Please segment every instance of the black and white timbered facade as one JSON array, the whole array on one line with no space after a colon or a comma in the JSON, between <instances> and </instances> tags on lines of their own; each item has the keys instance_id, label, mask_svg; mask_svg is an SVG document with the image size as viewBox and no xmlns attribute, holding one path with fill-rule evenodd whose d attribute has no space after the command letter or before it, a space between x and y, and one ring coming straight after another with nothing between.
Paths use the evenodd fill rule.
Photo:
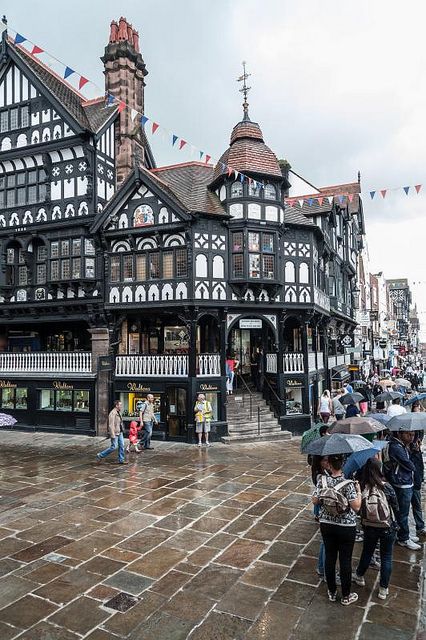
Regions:
<instances>
[{"instance_id":1,"label":"black and white timbered facade","mask_svg":"<svg viewBox=\"0 0 426 640\"><path fill-rule=\"evenodd\" d=\"M263 393L283 429L299 432L309 423L320 391L345 379L350 358L347 347L355 325L352 300L360 242L364 229L358 183L321 190L321 204L284 206L290 185L288 169L265 144L261 128L246 115L233 129L230 144L216 167L195 162L157 168L145 138L129 131L124 115L101 100L86 101L75 90L3 35L0 72L0 406L17 417L20 425L90 433L102 432L107 409L114 397L123 400L126 421L138 414L140 403L149 391L153 393L162 437L191 441L193 434L193 406L196 393L204 390L213 405L213 431L217 438L227 434L225 359L232 353L240 363L240 394L249 393L255 355ZM104 58L109 92L135 88L135 108L142 109L145 68L134 31L114 24ZM235 180L225 166L242 173L246 178ZM351 192L350 200L325 196Z\"/></svg>"}]
</instances>

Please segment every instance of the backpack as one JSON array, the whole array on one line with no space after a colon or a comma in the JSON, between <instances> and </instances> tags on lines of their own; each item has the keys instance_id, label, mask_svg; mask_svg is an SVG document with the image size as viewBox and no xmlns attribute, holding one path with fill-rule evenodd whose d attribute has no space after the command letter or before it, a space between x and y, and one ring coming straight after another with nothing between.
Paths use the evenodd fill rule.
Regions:
<instances>
[{"instance_id":1,"label":"backpack","mask_svg":"<svg viewBox=\"0 0 426 640\"><path fill-rule=\"evenodd\" d=\"M349 502L345 495L340 491L343 487L351 483L351 480L344 480L334 486L330 486L328 485L326 476L322 475L321 478L321 487L318 496L321 506L332 516L340 516L349 510Z\"/></svg>"},{"instance_id":2,"label":"backpack","mask_svg":"<svg viewBox=\"0 0 426 640\"><path fill-rule=\"evenodd\" d=\"M390 482L393 478L393 474L395 467L394 461L390 458L389 453L389 444L382 449L381 453L382 465L383 473L386 479Z\"/></svg>"},{"instance_id":3,"label":"backpack","mask_svg":"<svg viewBox=\"0 0 426 640\"><path fill-rule=\"evenodd\" d=\"M363 490L362 494L361 511L361 523L365 526L380 528L390 528L392 519L391 514L391 509L389 505L385 494L383 490L377 487L371 487Z\"/></svg>"}]
</instances>

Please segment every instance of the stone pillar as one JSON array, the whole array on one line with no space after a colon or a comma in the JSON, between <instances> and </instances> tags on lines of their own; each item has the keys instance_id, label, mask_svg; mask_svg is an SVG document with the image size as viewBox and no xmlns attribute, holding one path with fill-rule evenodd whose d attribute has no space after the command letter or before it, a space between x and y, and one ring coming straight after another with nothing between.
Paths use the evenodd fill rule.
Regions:
<instances>
[{"instance_id":1,"label":"stone pillar","mask_svg":"<svg viewBox=\"0 0 426 640\"><path fill-rule=\"evenodd\" d=\"M109 355L109 346L110 344L108 328L103 327L89 329L92 345L92 373L96 374L95 397L95 426L96 434L101 436L107 434L107 422L110 405L112 400L110 387L111 381L112 370L103 367L99 367L100 358L104 357Z\"/></svg>"},{"instance_id":2,"label":"stone pillar","mask_svg":"<svg viewBox=\"0 0 426 640\"><path fill-rule=\"evenodd\" d=\"M304 320L302 324L302 346L304 366L305 376L304 374L305 382L305 393L303 394L302 403L303 411L306 415L310 413L309 400L309 369L308 346L308 333L309 321Z\"/></svg>"}]
</instances>

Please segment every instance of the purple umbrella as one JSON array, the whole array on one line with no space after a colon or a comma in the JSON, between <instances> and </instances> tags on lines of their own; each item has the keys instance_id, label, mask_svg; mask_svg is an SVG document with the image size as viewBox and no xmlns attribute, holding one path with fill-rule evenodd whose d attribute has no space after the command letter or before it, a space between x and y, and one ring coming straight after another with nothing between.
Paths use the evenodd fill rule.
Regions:
<instances>
[{"instance_id":1,"label":"purple umbrella","mask_svg":"<svg viewBox=\"0 0 426 640\"><path fill-rule=\"evenodd\" d=\"M17 421L14 417L7 414L1 413L0 414L0 427L11 426L12 426L17 423Z\"/></svg>"}]
</instances>

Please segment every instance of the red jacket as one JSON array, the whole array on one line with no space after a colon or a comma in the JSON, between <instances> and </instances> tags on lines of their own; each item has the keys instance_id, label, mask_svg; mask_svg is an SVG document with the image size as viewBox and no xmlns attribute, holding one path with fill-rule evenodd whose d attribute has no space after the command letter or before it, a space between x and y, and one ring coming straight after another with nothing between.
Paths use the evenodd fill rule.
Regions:
<instances>
[{"instance_id":1,"label":"red jacket","mask_svg":"<svg viewBox=\"0 0 426 640\"><path fill-rule=\"evenodd\" d=\"M136 421L132 421L130 424L129 436L129 440L132 444L136 444L137 443L139 439L138 432L139 432L141 428Z\"/></svg>"}]
</instances>

